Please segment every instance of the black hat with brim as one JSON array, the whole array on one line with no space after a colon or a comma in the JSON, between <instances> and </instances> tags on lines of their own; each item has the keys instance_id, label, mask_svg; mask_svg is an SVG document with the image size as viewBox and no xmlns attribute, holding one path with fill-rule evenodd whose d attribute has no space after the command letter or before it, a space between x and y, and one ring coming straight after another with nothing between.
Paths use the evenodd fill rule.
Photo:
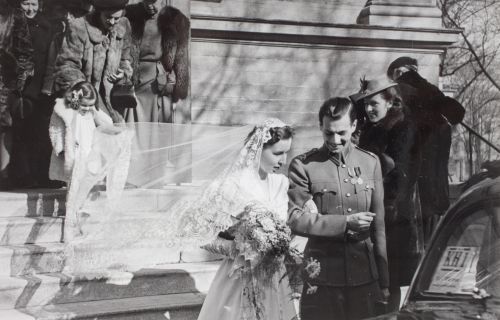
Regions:
<instances>
[{"instance_id":1,"label":"black hat with brim","mask_svg":"<svg viewBox=\"0 0 500 320\"><path fill-rule=\"evenodd\" d=\"M385 79L366 80L362 79L361 84L361 88L359 92L350 96L351 100L352 100L356 103L364 99L371 97L384 91L390 88L397 86L397 83L391 82L384 78Z\"/></svg>"},{"instance_id":2,"label":"black hat with brim","mask_svg":"<svg viewBox=\"0 0 500 320\"><path fill-rule=\"evenodd\" d=\"M128 3L128 0L92 0L92 4L95 8L103 10L120 10L125 8Z\"/></svg>"}]
</instances>

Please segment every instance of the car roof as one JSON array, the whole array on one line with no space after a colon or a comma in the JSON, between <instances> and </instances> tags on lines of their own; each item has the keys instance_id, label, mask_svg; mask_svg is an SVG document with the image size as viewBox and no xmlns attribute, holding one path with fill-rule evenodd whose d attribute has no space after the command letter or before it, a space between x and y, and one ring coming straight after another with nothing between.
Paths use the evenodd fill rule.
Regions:
<instances>
[{"instance_id":1,"label":"car roof","mask_svg":"<svg viewBox=\"0 0 500 320\"><path fill-rule=\"evenodd\" d=\"M474 185L461 194L457 200L448 210L445 215L448 215L462 208L470 205L477 202L487 201L491 200L500 199L500 176L495 178L487 178Z\"/></svg>"}]
</instances>

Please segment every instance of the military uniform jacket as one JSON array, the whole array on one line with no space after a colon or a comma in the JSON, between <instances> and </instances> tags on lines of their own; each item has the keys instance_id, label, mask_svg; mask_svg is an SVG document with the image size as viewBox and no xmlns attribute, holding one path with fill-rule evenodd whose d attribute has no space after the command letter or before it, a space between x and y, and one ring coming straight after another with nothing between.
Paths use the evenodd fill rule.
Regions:
<instances>
[{"instance_id":1,"label":"military uniform jacket","mask_svg":"<svg viewBox=\"0 0 500 320\"><path fill-rule=\"evenodd\" d=\"M325 146L294 158L289 167L290 186L289 191L289 225L294 233L309 238L304 253L306 258L311 257L319 261L321 268L320 276L307 280L313 284L344 287L362 285L378 280L381 287L386 289L389 285L384 219L383 188L380 162L376 156L349 143L338 158L331 154ZM367 211L377 213L369 231L357 234L347 228L346 215ZM304 203L312 198L320 213L304 210Z\"/></svg>"}]
</instances>

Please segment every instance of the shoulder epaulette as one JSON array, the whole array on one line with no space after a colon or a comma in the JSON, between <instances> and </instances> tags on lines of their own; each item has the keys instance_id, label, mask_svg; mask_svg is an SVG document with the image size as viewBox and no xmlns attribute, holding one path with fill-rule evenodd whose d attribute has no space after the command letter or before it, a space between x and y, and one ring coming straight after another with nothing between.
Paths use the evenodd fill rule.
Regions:
<instances>
[{"instance_id":1,"label":"shoulder epaulette","mask_svg":"<svg viewBox=\"0 0 500 320\"><path fill-rule=\"evenodd\" d=\"M369 155L376 159L378 159L378 157L373 153L364 149L363 149L356 145L355 148L360 151Z\"/></svg>"},{"instance_id":2,"label":"shoulder epaulette","mask_svg":"<svg viewBox=\"0 0 500 320\"><path fill-rule=\"evenodd\" d=\"M300 160L300 161L304 161L306 159L311 155L315 153L319 150L318 148L314 148L304 153L297 156L296 158Z\"/></svg>"}]
</instances>

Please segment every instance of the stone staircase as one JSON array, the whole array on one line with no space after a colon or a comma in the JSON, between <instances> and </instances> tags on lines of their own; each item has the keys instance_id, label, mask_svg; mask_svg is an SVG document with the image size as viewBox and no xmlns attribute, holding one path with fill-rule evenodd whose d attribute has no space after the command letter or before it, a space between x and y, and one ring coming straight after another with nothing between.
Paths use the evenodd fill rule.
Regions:
<instances>
[{"instance_id":1,"label":"stone staircase","mask_svg":"<svg viewBox=\"0 0 500 320\"><path fill-rule=\"evenodd\" d=\"M66 190L28 190L30 191L6 192L0 193L0 319L10 320L15 319L155 319L192 320L196 318L207 291L219 265L217 257L211 256L202 251L181 253L174 251L166 253L165 263L131 273L123 272L115 273L112 277L76 276L64 272L64 245L63 240ZM145 219L156 219L154 210L168 205L168 194L177 190L173 189L169 190L130 190L126 198L137 204L137 196L143 205L135 212L129 213L118 221L114 221L118 227L131 223L139 223ZM96 245L96 250L106 250L106 244ZM148 250L154 250L156 243L148 243ZM139 248L131 248L123 254L131 254ZM127 206L127 200L120 205Z\"/></svg>"}]
</instances>

